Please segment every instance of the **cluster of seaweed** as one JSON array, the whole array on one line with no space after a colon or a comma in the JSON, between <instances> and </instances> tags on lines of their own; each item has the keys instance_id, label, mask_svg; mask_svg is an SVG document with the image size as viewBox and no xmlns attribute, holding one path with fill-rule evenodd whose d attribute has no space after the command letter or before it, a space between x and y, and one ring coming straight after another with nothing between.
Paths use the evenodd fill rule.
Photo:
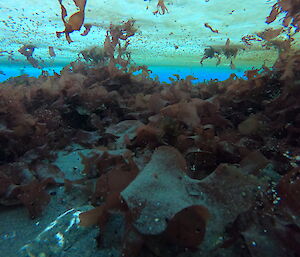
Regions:
<instances>
[{"instance_id":1,"label":"cluster of seaweed","mask_svg":"<svg viewBox=\"0 0 300 257\"><path fill-rule=\"evenodd\" d=\"M122 71L127 71L130 61L130 52L127 51L127 48L130 43L129 38L135 35L137 30L134 26L135 20L129 20L121 25L115 25L111 24L109 29L106 34L106 37L104 43L104 51L109 58L109 62L108 66L111 73L118 72L118 65Z\"/></svg>"},{"instance_id":2,"label":"cluster of seaweed","mask_svg":"<svg viewBox=\"0 0 300 257\"><path fill-rule=\"evenodd\" d=\"M280 13L284 13L286 15L285 16L282 23L284 27L287 27L291 25L295 28L295 32L299 32L300 30L300 19L299 15L300 9L300 1L298 0L278 0L273 6L271 11L269 15L266 19L266 23L270 24L270 23L274 22Z\"/></svg>"},{"instance_id":3,"label":"cluster of seaweed","mask_svg":"<svg viewBox=\"0 0 300 257\"><path fill-rule=\"evenodd\" d=\"M0 85L0 204L6 206L25 205L31 218L37 218L51 199L48 188L65 187L66 194L75 191L84 191L89 197L89 202L96 208L80 214L81 226L97 225L102 229L97 239L99 248L117 249L121 256L242 256L277 256L298 257L300 250L300 171L299 167L300 145L300 52L287 47L279 51L279 57L272 70L265 67L244 72L248 80L242 79L233 74L223 82L212 80L206 83L192 84L193 76L182 79L176 73L170 84L162 84L149 78L149 69L145 66L129 66L130 56L127 52L130 37L136 33L132 19L120 25L111 25L107 32L103 50L87 50L81 53L88 62L73 62L59 73L52 76L45 74L36 79L23 76L12 78ZM72 150L75 144L93 150L91 155L80 154L84 167L82 180L66 180L66 172L53 165L58 150ZM83 25L85 1L74 1L79 10L67 23L64 19L67 13L60 0L66 36L70 42L69 34ZM269 30L257 35L264 40L270 42L282 31ZM234 58L237 53L228 40L221 52L228 58ZM26 46L21 50L26 57L31 57L35 47ZM215 57L216 50L210 48L206 52L207 58ZM107 63L94 63L98 56L107 58ZM117 230L112 230L114 218L121 221ZM279 1L277 7L285 8L283 4L291 1ZM141 69L140 75L132 75ZM293 17L293 13L288 13L288 18ZM295 17L292 25L297 25Z\"/></svg>"},{"instance_id":4,"label":"cluster of seaweed","mask_svg":"<svg viewBox=\"0 0 300 257\"><path fill-rule=\"evenodd\" d=\"M163 14L168 13L168 9L165 4L164 1L165 0L158 0L157 6L157 10L152 12L154 13L152 14L156 15L160 14L161 15L165 15Z\"/></svg>"},{"instance_id":5,"label":"cluster of seaweed","mask_svg":"<svg viewBox=\"0 0 300 257\"><path fill-rule=\"evenodd\" d=\"M66 40L67 40L69 44L73 42L69 34L75 31L79 31L83 25L84 25L85 29L85 31L80 35L85 36L89 33L89 32L91 28L91 24L84 24L84 23L85 15L85 8L87 0L74 0L74 4L80 9L69 17L68 22L66 19L67 15L67 11L61 0L58 0L61 7L61 18L65 27L64 31L56 32L56 36L60 39L61 34L65 34Z\"/></svg>"},{"instance_id":6,"label":"cluster of seaweed","mask_svg":"<svg viewBox=\"0 0 300 257\"><path fill-rule=\"evenodd\" d=\"M235 65L233 63L233 59L236 58L237 54L238 54L239 50L243 49L244 51L244 47L239 45L231 45L230 43L230 39L228 38L224 46L223 45L213 46L208 46L210 47L204 49L204 54L200 61L201 66L202 65L204 60L210 58L217 58L217 61L216 66L218 66L221 62L221 57L223 54L226 58L231 60L231 61L230 65L231 69L235 69Z\"/></svg>"},{"instance_id":7,"label":"cluster of seaweed","mask_svg":"<svg viewBox=\"0 0 300 257\"><path fill-rule=\"evenodd\" d=\"M283 52L289 52L293 42L295 41L294 35L300 31L300 2L297 0L296 1L290 0L278 0L273 6L271 11L269 15L266 19L266 23L269 24L275 21L280 13L284 13L285 15L282 23L283 27L278 29L268 28L263 31L257 33L252 35L246 35L242 37L241 41L248 47L252 46L252 41L263 41L262 47L266 49L270 49L270 47L275 47L278 51L280 55ZM246 50L243 46L237 45L230 45L230 41L228 38L225 46L219 45L213 46L209 46L204 49L204 53L202 58L199 63L203 65L203 61L210 58L216 58L217 60L216 66L221 63L221 55L225 55L227 59L231 58L230 68L235 69L232 59L236 57L240 49ZM214 33L219 33L219 31L214 29L207 23L205 23L204 26L210 29ZM287 38L284 40L275 38L284 33Z\"/></svg>"},{"instance_id":8,"label":"cluster of seaweed","mask_svg":"<svg viewBox=\"0 0 300 257\"><path fill-rule=\"evenodd\" d=\"M85 61L86 62L91 64L92 65L107 65L108 63L108 56L104 50L104 48L102 47L95 46L81 51L80 50L79 56L81 55Z\"/></svg>"},{"instance_id":9,"label":"cluster of seaweed","mask_svg":"<svg viewBox=\"0 0 300 257\"><path fill-rule=\"evenodd\" d=\"M98 246L110 248L109 240L105 240L105 234L109 232L109 222L112 216L117 213L124 216L125 227L117 246L124 257L146 253L151 256L176 256L183 251L200 249L202 253L211 256L230 252L232 256L267 256L272 250L275 256L295 256L299 251L299 192L300 107L299 100L300 52L290 52L280 56L272 71L266 69L247 71L248 80L239 79L234 75L224 82L214 81L192 85L193 77L173 80L171 84L161 85L144 74L135 76L131 73L120 70L115 72L108 66L91 67L83 62L75 62L58 74L33 78L23 76L10 79L0 86L0 110L1 120L0 139L2 147L0 154L0 201L2 205L25 205L32 218L37 217L50 199L47 188L65 186L68 191L85 188L96 208L80 215L82 226L97 224L102 228ZM85 177L79 181L64 180L64 171L50 163L56 158L56 150L68 148L75 143L96 151L90 156L82 156ZM115 149L126 150L121 154L113 155L108 152ZM138 67L131 70L142 69L147 75L147 67ZM94 188L87 182L97 180ZM103 154L97 153L97 149L105 150ZM116 45L121 33L109 40L117 38Z\"/></svg>"},{"instance_id":10,"label":"cluster of seaweed","mask_svg":"<svg viewBox=\"0 0 300 257\"><path fill-rule=\"evenodd\" d=\"M24 45L17 51L20 53L25 56L27 60L33 67L41 69L39 68L41 68L39 64L37 59L36 59L32 56L34 52L35 48L35 46L31 45Z\"/></svg>"}]
</instances>

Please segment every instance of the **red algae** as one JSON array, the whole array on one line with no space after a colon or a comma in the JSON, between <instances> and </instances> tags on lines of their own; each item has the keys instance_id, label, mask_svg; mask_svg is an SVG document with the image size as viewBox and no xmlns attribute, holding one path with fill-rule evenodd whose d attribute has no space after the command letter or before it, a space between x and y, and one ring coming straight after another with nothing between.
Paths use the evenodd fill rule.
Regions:
<instances>
[{"instance_id":1,"label":"red algae","mask_svg":"<svg viewBox=\"0 0 300 257\"><path fill-rule=\"evenodd\" d=\"M219 31L212 28L211 25L207 24L209 23L204 23L204 26L208 28L214 33L219 33Z\"/></svg>"},{"instance_id":2,"label":"red algae","mask_svg":"<svg viewBox=\"0 0 300 257\"><path fill-rule=\"evenodd\" d=\"M207 83L192 84L193 76L181 79L177 73L170 84L161 85L149 78L147 67L135 67L131 70L141 69L145 72L143 80L121 69L114 73L105 64L91 67L89 63L75 62L63 70L59 76L45 76L38 78L21 77L9 80L0 89L0 109L2 113L0 139L5 146L0 152L0 201L2 205L24 204L32 218L38 216L51 198L47 192L49 186L55 187L64 186L67 194L80 189L87 194L95 209L80 215L82 226L97 225L102 228L104 238L109 230L109 220L116 212L123 214L127 228L119 244L120 252L132 257L151 249L171 250L172 256L184 251L222 252L225 248L234 256L239 256L241 239L244 247L260 255L251 248L251 240L263 245L266 240L274 247L278 246L290 256L298 249L294 246L290 247L286 239L287 228L280 225L287 220L297 228L298 224L290 218L300 209L293 203L298 191L296 182L297 170L293 170L299 151L299 90L296 82L299 77L299 52L283 52L273 68L254 69L246 72L248 81L232 76L224 82L214 81ZM81 180L64 179L65 172L52 165L44 165L41 160L55 160L53 152L67 147L74 142L94 151L91 155L81 154L83 168ZM107 38L106 46L111 58L116 60L118 42L126 41L133 33L131 24L124 23L118 27L112 26ZM275 233L266 234L263 238L257 236L264 229ZM154 214L151 225L142 219ZM123 150L124 154L111 154L111 150ZM33 52L25 47L25 55L30 56ZM232 47L228 39L224 50ZM210 242L223 238L217 245ZM264 220L265 215L271 219L269 223ZM173 201L169 202L170 196L177 197ZM95 186L91 186L92 181L96 181ZM161 209L155 205L158 201ZM25 172L30 168L31 174Z\"/></svg>"},{"instance_id":3,"label":"red algae","mask_svg":"<svg viewBox=\"0 0 300 257\"><path fill-rule=\"evenodd\" d=\"M300 206L298 201L296 200L299 198L300 192L300 172L299 168L294 168L284 176L282 178L278 186L279 188L279 194L282 199L282 204L287 206L295 215L300 215Z\"/></svg>"},{"instance_id":4,"label":"red algae","mask_svg":"<svg viewBox=\"0 0 300 257\"><path fill-rule=\"evenodd\" d=\"M50 57L55 57L56 55L53 47L51 46L49 46L49 53Z\"/></svg>"},{"instance_id":5,"label":"red algae","mask_svg":"<svg viewBox=\"0 0 300 257\"><path fill-rule=\"evenodd\" d=\"M258 36L263 39L267 41L269 41L275 38L281 34L283 30L282 28L276 29L269 28L262 32L257 33Z\"/></svg>"},{"instance_id":6,"label":"red algae","mask_svg":"<svg viewBox=\"0 0 300 257\"><path fill-rule=\"evenodd\" d=\"M204 54L200 61L201 66L202 65L204 60L214 58L218 59L217 60L216 66L218 66L221 62L221 56L223 55L228 59L230 59L230 65L231 69L235 69L235 64L234 66L233 59L237 56L239 51L244 49L244 47L240 45L231 45L230 39L228 37L225 44L226 45L220 45L208 46L210 47L204 49ZM243 42L247 42L249 45L248 41L245 41L245 38Z\"/></svg>"},{"instance_id":7,"label":"red algae","mask_svg":"<svg viewBox=\"0 0 300 257\"><path fill-rule=\"evenodd\" d=\"M89 33L92 26L91 24L84 24L85 30L82 34L81 32L81 36L85 36L89 34L87 33Z\"/></svg>"},{"instance_id":8,"label":"red algae","mask_svg":"<svg viewBox=\"0 0 300 257\"><path fill-rule=\"evenodd\" d=\"M164 15L164 14L169 12L167 7L166 6L164 2L164 0L158 0L157 6L157 10L152 12L154 13L153 14L155 15L160 14L160 15Z\"/></svg>"},{"instance_id":9,"label":"red algae","mask_svg":"<svg viewBox=\"0 0 300 257\"><path fill-rule=\"evenodd\" d=\"M282 23L286 28L290 25L291 25L295 28L295 32L299 32L300 30L300 18L299 14L300 10L300 1L298 0L278 0L276 4L274 4L271 11L269 16L266 19L266 23L270 24L270 23L274 22L280 13L285 13L285 16Z\"/></svg>"},{"instance_id":10,"label":"red algae","mask_svg":"<svg viewBox=\"0 0 300 257\"><path fill-rule=\"evenodd\" d=\"M27 60L33 67L41 69L40 68L42 67L40 67L38 62L37 59L33 58L33 56L32 56L34 51L36 47L32 45L24 45L17 51L20 53L25 56Z\"/></svg>"},{"instance_id":11,"label":"red algae","mask_svg":"<svg viewBox=\"0 0 300 257\"><path fill-rule=\"evenodd\" d=\"M85 62L75 61L53 76L44 75L37 78L22 76L7 80L0 88L0 159L0 204L7 206L23 205L28 211L30 219L38 217L52 198L47 189L64 187L66 196L80 190L88 196L84 203L93 205L94 209L80 214L80 226L98 225L102 233L96 238L99 248L107 250L116 249L120 256L231 256L280 256L295 257L299 252L299 193L300 105L299 101L300 53L290 47L292 40L275 41L284 29L270 29L257 33L258 38L247 35L242 41L249 46L253 40L263 40L278 47L279 56L272 69L265 67L245 71L246 79L239 78L233 73L225 82L215 80L192 84L196 78L190 75L183 79L175 73L167 85L151 79L148 67L131 65L130 55L127 51L129 40L137 32L134 19L118 25L110 24L103 47L83 50L81 54ZM66 22L67 11L59 0L65 29L57 35L64 33L69 43L73 41L68 35L84 26L83 37L89 33L92 25L84 23L86 1L73 0L79 10ZM83 166L79 179L68 179L66 170L62 170L53 164L59 150L77 152ZM224 45L207 47L201 62L209 58L215 58L219 64L223 55L231 61L231 68L236 69L233 61L241 48L232 44L229 37ZM278 1L267 20L268 24L274 21L280 12L286 12L284 27L290 22L298 30L297 16L291 10L298 10L290 1ZM119 237L111 238L111 219L121 217ZM25 45L18 51L34 64L33 54L35 46ZM162 1L158 1L159 14L165 14L168 10ZM55 57L53 48L49 47L49 55ZM83 151L74 149L73 144L78 144ZM140 75L132 75L137 71L141 71ZM208 25L213 33L218 33Z\"/></svg>"},{"instance_id":12,"label":"red algae","mask_svg":"<svg viewBox=\"0 0 300 257\"><path fill-rule=\"evenodd\" d=\"M137 30L134 26L135 20L129 20L121 25L116 25L110 24L110 28L106 33L106 35L103 48L106 55L109 59L109 63L108 65L110 74L115 75L119 74L119 70L115 67L117 65L121 66L121 71L127 71L129 66L130 58L130 53L126 51L126 50L130 43L129 40L130 37L134 36ZM122 46L121 42L125 42Z\"/></svg>"},{"instance_id":13,"label":"red algae","mask_svg":"<svg viewBox=\"0 0 300 257\"><path fill-rule=\"evenodd\" d=\"M70 45L71 42L73 42L70 36L70 33L80 30L84 22L85 14L85 8L87 0L74 0L75 5L79 8L79 11L71 15L68 21L66 21L67 11L61 0L58 0L61 7L61 18L64 24L65 28L64 30L60 32L56 32L56 36L59 38L61 34L65 34L66 39ZM84 37L87 34L89 30L87 29L85 30L87 31L83 33Z\"/></svg>"}]
</instances>

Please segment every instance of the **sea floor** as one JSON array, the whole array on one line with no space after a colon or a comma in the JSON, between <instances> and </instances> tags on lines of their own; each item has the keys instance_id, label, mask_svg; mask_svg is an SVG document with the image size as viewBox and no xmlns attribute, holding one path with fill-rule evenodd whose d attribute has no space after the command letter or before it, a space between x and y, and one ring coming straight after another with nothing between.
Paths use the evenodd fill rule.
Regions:
<instances>
[{"instance_id":1,"label":"sea floor","mask_svg":"<svg viewBox=\"0 0 300 257\"><path fill-rule=\"evenodd\" d=\"M134 75L104 66L92 67L80 62L72 64L72 68L53 75L45 74L37 78L25 76L11 78L0 85L0 238L0 256L10 257L17 256L41 257L98 256L156 257L237 256L255 257L278 256L295 257L299 253L300 237L299 175L300 135L299 71L297 67L287 68L286 64L299 59L299 54L281 60L276 69L253 70L246 73L247 79L232 75L224 80L212 80L194 84L191 77L176 78L165 84L144 73Z\"/></svg>"}]
</instances>

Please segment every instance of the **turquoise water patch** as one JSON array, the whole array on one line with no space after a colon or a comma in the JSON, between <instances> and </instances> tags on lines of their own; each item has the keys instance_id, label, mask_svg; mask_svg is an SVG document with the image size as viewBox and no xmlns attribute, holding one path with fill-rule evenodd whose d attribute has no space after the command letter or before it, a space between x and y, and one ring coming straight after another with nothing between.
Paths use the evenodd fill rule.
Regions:
<instances>
[{"instance_id":1,"label":"turquoise water patch","mask_svg":"<svg viewBox=\"0 0 300 257\"><path fill-rule=\"evenodd\" d=\"M149 66L149 68L152 72L151 74L151 78L155 78L158 77L159 81L168 83L170 82L169 77L176 79L172 74L178 74L183 80L186 76L191 75L198 79L192 82L201 82L212 79L224 80L228 78L230 74L235 73L239 77L243 77L244 69L233 70L229 68L223 67L198 67L194 66L190 67L186 66ZM10 78L26 74L31 77L37 77L41 75L42 71L38 69L28 66L0 65L0 83ZM64 66L52 66L50 67L46 67L42 70L49 72L49 75L53 75L53 72L60 73Z\"/></svg>"},{"instance_id":2,"label":"turquoise water patch","mask_svg":"<svg viewBox=\"0 0 300 257\"><path fill-rule=\"evenodd\" d=\"M191 75L196 78L198 78L192 82L200 82L213 79L224 80L228 78L230 74L235 73L239 77L243 77L245 71L240 69L236 70L233 70L229 68L211 67L197 67L175 66L149 66L149 69L153 72L150 76L154 78L157 74L160 82L165 82L170 83L169 77L176 79L172 74L178 74L183 80L187 76Z\"/></svg>"},{"instance_id":3,"label":"turquoise water patch","mask_svg":"<svg viewBox=\"0 0 300 257\"><path fill-rule=\"evenodd\" d=\"M0 65L0 82L2 82L10 78L10 77L14 77L26 74L30 77L37 77L41 75L42 71L39 69L34 68L30 66L24 66L4 65ZM59 66L56 66L52 67L47 67L42 70L49 72L49 75L53 75L53 71L59 73L63 67Z\"/></svg>"}]
</instances>

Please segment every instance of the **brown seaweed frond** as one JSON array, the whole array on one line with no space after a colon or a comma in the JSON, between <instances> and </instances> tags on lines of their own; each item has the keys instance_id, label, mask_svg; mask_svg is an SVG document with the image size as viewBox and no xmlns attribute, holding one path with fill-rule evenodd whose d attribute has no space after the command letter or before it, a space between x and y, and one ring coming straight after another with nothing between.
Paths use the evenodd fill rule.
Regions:
<instances>
[{"instance_id":1,"label":"brown seaweed frond","mask_svg":"<svg viewBox=\"0 0 300 257\"><path fill-rule=\"evenodd\" d=\"M87 0L74 0L75 5L79 8L79 11L75 13L70 17L68 21L66 21L67 11L65 7L62 3L62 0L58 0L61 7L61 18L64 24L65 28L63 31L57 32L56 31L56 35L58 38L64 33L69 44L73 42L69 34L75 31L79 31L81 28L84 22L85 14L85 8ZM83 36L87 35L88 32L90 28L89 24L86 28L86 31L82 33Z\"/></svg>"},{"instance_id":2,"label":"brown seaweed frond","mask_svg":"<svg viewBox=\"0 0 300 257\"><path fill-rule=\"evenodd\" d=\"M211 27L212 26L207 23L204 23L204 26L208 28L214 33L218 33L220 32L216 29L214 29Z\"/></svg>"},{"instance_id":3,"label":"brown seaweed frond","mask_svg":"<svg viewBox=\"0 0 300 257\"><path fill-rule=\"evenodd\" d=\"M35 49L35 46L31 45L24 45L17 51L20 53L25 56L27 60L33 67L41 69L40 65L39 64L37 59L36 59L32 56Z\"/></svg>"},{"instance_id":4,"label":"brown seaweed frond","mask_svg":"<svg viewBox=\"0 0 300 257\"><path fill-rule=\"evenodd\" d=\"M284 13L286 15L285 16L282 23L284 27L289 27L287 26L291 25L295 28L295 32L299 32L300 30L300 1L298 0L278 0L273 6L269 16L266 19L266 23L270 24L270 23L274 22L280 13Z\"/></svg>"},{"instance_id":5,"label":"brown seaweed frond","mask_svg":"<svg viewBox=\"0 0 300 257\"><path fill-rule=\"evenodd\" d=\"M283 28L276 29L270 28L266 29L264 31L256 33L258 34L256 35L264 40L269 41L277 37L282 33L283 29Z\"/></svg>"},{"instance_id":6,"label":"brown seaweed frond","mask_svg":"<svg viewBox=\"0 0 300 257\"><path fill-rule=\"evenodd\" d=\"M220 64L221 62L221 57L222 55L226 57L227 59L231 59L231 68L234 69L236 68L232 62L232 59L236 57L239 51L239 50L243 49L244 51L244 47L240 45L235 45L231 44L229 37L226 41L225 45L220 45L208 46L210 47L204 49L204 54L201 60L200 59L200 64L203 64L203 62L205 59L212 58L216 58L217 60L216 66Z\"/></svg>"},{"instance_id":7,"label":"brown seaweed frond","mask_svg":"<svg viewBox=\"0 0 300 257\"><path fill-rule=\"evenodd\" d=\"M250 46L253 44L249 41L261 41L263 40L259 39L254 35L245 35L247 36L243 36L241 40L248 46Z\"/></svg>"},{"instance_id":8,"label":"brown seaweed frond","mask_svg":"<svg viewBox=\"0 0 300 257\"><path fill-rule=\"evenodd\" d=\"M157 10L153 12L154 15L161 14L159 15L164 15L167 11L167 13L169 12L167 7L166 6L164 2L164 0L158 0L157 6Z\"/></svg>"},{"instance_id":9,"label":"brown seaweed frond","mask_svg":"<svg viewBox=\"0 0 300 257\"><path fill-rule=\"evenodd\" d=\"M131 19L121 25L115 25L111 24L109 29L106 33L106 37L104 43L104 51L109 58L109 62L108 67L111 74L116 74L119 72L116 66L117 65L121 66L121 70L126 71L130 62L130 52L126 51L130 43L129 40L130 37L134 36L137 30L134 26L135 20Z\"/></svg>"}]
</instances>

